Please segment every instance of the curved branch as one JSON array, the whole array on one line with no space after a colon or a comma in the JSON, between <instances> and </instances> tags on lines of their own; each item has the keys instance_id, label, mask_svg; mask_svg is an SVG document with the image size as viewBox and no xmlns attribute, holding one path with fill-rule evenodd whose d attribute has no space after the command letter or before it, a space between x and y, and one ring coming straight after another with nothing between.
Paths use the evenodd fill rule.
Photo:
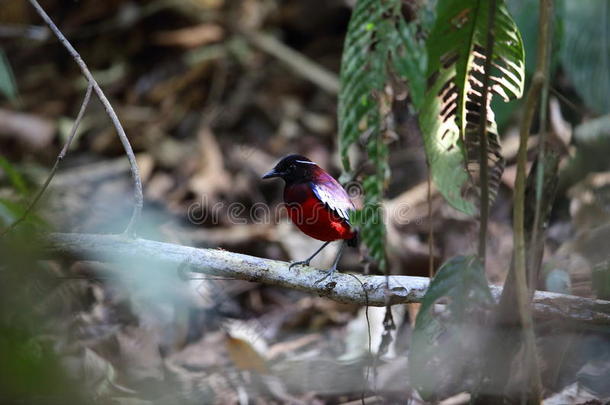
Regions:
<instances>
[{"instance_id":1,"label":"curved branch","mask_svg":"<svg viewBox=\"0 0 610 405\"><path fill-rule=\"evenodd\" d=\"M93 87L94 90L104 107L116 130L129 161L131 169L131 173L134 183L135 206L130 220L125 232L130 235L134 234L134 227L141 214L143 203L143 196L141 179L135 156L126 134L113 108L81 57L44 10L36 0L28 0L56 36L64 47L66 48L80 68L82 73Z\"/></svg>"},{"instance_id":2,"label":"curved branch","mask_svg":"<svg viewBox=\"0 0 610 405\"><path fill-rule=\"evenodd\" d=\"M44 243L44 252L47 257L66 255L107 262L134 261L163 263L179 269L188 264L189 271L211 275L258 282L281 287L295 289L322 296L341 302L365 305L368 295L368 306L386 306L386 277L336 272L332 280L315 284L327 272L309 267L294 268L289 270L288 263L241 254L218 249L201 249L137 238L129 238L119 235L79 234L54 233L47 236ZM583 327L610 326L610 302L554 293L537 291L534 297L534 316L540 320L556 319L578 324ZM430 279L423 277L400 276L389 276L390 304L414 303L422 300ZM493 294L497 301L501 294L501 287L491 286Z\"/></svg>"}]
</instances>

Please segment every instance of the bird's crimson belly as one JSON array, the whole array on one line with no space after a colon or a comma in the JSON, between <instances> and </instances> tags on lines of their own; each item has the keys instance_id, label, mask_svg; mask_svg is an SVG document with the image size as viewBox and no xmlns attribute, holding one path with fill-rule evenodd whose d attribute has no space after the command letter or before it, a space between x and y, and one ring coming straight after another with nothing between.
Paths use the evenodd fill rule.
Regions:
<instances>
[{"instance_id":1,"label":"bird's crimson belly","mask_svg":"<svg viewBox=\"0 0 610 405\"><path fill-rule=\"evenodd\" d=\"M300 190L291 190L292 192L286 193L285 198L288 213L293 223L304 233L313 238L323 241L332 241L342 239L350 239L355 236L350 227L346 222L330 210L322 203L317 199L311 190L302 189Z\"/></svg>"}]
</instances>

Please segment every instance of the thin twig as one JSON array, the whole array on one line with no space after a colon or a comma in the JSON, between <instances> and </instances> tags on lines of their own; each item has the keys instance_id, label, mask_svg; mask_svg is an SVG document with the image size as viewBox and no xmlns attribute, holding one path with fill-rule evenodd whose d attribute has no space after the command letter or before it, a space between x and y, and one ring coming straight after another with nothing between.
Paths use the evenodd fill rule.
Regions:
<instances>
[{"instance_id":1,"label":"thin twig","mask_svg":"<svg viewBox=\"0 0 610 405\"><path fill-rule=\"evenodd\" d=\"M517 157L517 172L515 182L513 217L514 239L514 258L516 295L520 319L523 329L525 342L524 361L527 366L526 379L531 386L527 397L534 402L539 402L541 393L541 383L535 341L535 336L527 286L525 233L524 228L524 212L526 169L527 159L527 141L542 89L548 74L548 54L550 45L549 30L550 12L552 0L540 0L540 12L537 63L536 70L526 99L524 116L521 122L519 151Z\"/></svg>"},{"instance_id":2,"label":"thin twig","mask_svg":"<svg viewBox=\"0 0 610 405\"><path fill-rule=\"evenodd\" d=\"M519 152L518 150L517 171L514 189L513 223L514 235L514 259L516 296L519 316L523 329L526 349L524 355L525 362L532 365L527 367L531 371L533 395L539 398L541 385L537 362L533 324L528 301L528 292L526 270L526 253L524 223L524 202L527 155L527 140L530 128L535 112L539 93L542 87L543 80L539 75L535 74L526 99L524 117L521 123Z\"/></svg>"},{"instance_id":3,"label":"thin twig","mask_svg":"<svg viewBox=\"0 0 610 405\"><path fill-rule=\"evenodd\" d=\"M432 278L434 277L434 227L432 215L432 186L431 169L428 164L427 184L427 188L428 222L428 252L429 256L428 265L428 269L429 277Z\"/></svg>"},{"instance_id":4,"label":"thin twig","mask_svg":"<svg viewBox=\"0 0 610 405\"><path fill-rule=\"evenodd\" d=\"M220 102L227 83L228 70L226 66L226 59L222 59L215 65L211 85L206 98L205 104L202 110L202 122L201 127L205 127L212 128L212 127L220 117L222 113L226 113L226 110L221 108L222 103Z\"/></svg>"},{"instance_id":5,"label":"thin twig","mask_svg":"<svg viewBox=\"0 0 610 405\"><path fill-rule=\"evenodd\" d=\"M64 158L71 144L77 133L77 131L90 101L92 90L92 84L89 82L83 101L81 104L77 117L73 125L69 136L65 144L57 157L53 166L44 183L28 206L20 217L8 227L0 233L0 238L3 237L15 228L26 219L47 189L56 173L60 163Z\"/></svg>"},{"instance_id":6,"label":"thin twig","mask_svg":"<svg viewBox=\"0 0 610 405\"><path fill-rule=\"evenodd\" d=\"M488 150L487 127L488 108L490 108L490 94L489 90L491 82L490 78L491 74L493 55L494 41L494 34L496 7L496 0L490 0L489 5L489 13L485 54L485 60L482 84L483 83L480 117L478 133L479 133L479 162L481 191L480 202L480 220L479 239L478 254L484 269L486 262L486 245L487 229L489 210L489 186L488 163Z\"/></svg>"},{"instance_id":7,"label":"thin twig","mask_svg":"<svg viewBox=\"0 0 610 405\"><path fill-rule=\"evenodd\" d=\"M548 125L547 124L548 102L550 83L550 74L546 70L540 96L539 129L538 154L538 163L536 172L535 191L535 203L534 220L532 234L527 261L528 277L528 284L531 295L535 289L535 284L538 278L539 262L535 260L539 246L542 246L543 242L541 231L543 226L540 222L542 219L542 209L544 182L546 161L546 142ZM540 55L540 57L546 57L544 68L549 69L550 63L552 39L547 46L546 55ZM552 34L553 26L551 17L547 27L547 39L552 38ZM548 2L549 14L553 13L553 7L552 0Z\"/></svg>"},{"instance_id":8,"label":"thin twig","mask_svg":"<svg viewBox=\"0 0 610 405\"><path fill-rule=\"evenodd\" d=\"M131 174L134 184L134 209L129 222L124 232L131 236L135 236L134 227L141 215L143 204L143 196L141 179L135 156L126 134L113 108L81 57L44 10L36 0L29 0L30 3L56 36L64 47L66 48L80 68L82 73L93 87L95 92L102 103L117 132L130 164Z\"/></svg>"},{"instance_id":9,"label":"thin twig","mask_svg":"<svg viewBox=\"0 0 610 405\"><path fill-rule=\"evenodd\" d=\"M372 352L372 345L371 326L370 322L369 313L368 294L362 282L358 277L353 274L347 274L351 276L360 284L365 295L365 317L367 326L368 338L368 355L370 356ZM364 383L361 394L361 403L365 404L365 395L370 375L370 365L367 361Z\"/></svg>"},{"instance_id":10,"label":"thin twig","mask_svg":"<svg viewBox=\"0 0 610 405\"><path fill-rule=\"evenodd\" d=\"M260 49L277 58L289 67L296 73L315 84L330 94L338 94L339 90L339 80L337 75L293 49L287 46L269 34L254 32L244 32L244 38Z\"/></svg>"},{"instance_id":11,"label":"thin twig","mask_svg":"<svg viewBox=\"0 0 610 405\"><path fill-rule=\"evenodd\" d=\"M590 113L583 108L579 106L578 106L561 93L555 88L551 86L550 87L549 89L551 93L552 93L565 105L580 116L581 118L586 116Z\"/></svg>"}]
</instances>

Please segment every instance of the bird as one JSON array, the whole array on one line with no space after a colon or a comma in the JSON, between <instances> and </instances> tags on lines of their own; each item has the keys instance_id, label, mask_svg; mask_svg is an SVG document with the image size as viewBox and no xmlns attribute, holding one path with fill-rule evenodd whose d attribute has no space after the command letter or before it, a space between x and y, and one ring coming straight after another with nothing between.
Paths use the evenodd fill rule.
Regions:
<instances>
[{"instance_id":1,"label":"bird","mask_svg":"<svg viewBox=\"0 0 610 405\"><path fill-rule=\"evenodd\" d=\"M350 214L355 208L348 194L338 181L315 163L306 157L298 154L292 154L284 157L269 172L261 177L265 179L278 177L284 180L285 184L283 195L284 202L291 221L304 233L312 238L324 241L323 245L305 260L291 263L289 269L295 266L302 265L308 266L311 260L333 241L342 240L341 246L335 259L326 276L316 282L320 282L328 277L332 278L346 245L356 247L358 242L358 232L352 226L350 219Z\"/></svg>"}]
</instances>

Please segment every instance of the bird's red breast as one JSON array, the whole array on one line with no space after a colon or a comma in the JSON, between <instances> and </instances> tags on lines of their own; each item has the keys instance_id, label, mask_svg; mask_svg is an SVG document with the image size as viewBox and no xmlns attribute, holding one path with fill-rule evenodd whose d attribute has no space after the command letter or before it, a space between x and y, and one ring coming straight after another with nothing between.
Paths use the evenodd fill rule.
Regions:
<instances>
[{"instance_id":1,"label":"bird's red breast","mask_svg":"<svg viewBox=\"0 0 610 405\"><path fill-rule=\"evenodd\" d=\"M284 200L286 204L288 213L293 223L303 232L309 236L322 241L332 241L342 239L351 240L355 239L356 234L351 228L349 221L349 213L354 207L347 194L340 184L331 176L320 168L316 166L311 180L287 185L284 191Z\"/></svg>"}]
</instances>

